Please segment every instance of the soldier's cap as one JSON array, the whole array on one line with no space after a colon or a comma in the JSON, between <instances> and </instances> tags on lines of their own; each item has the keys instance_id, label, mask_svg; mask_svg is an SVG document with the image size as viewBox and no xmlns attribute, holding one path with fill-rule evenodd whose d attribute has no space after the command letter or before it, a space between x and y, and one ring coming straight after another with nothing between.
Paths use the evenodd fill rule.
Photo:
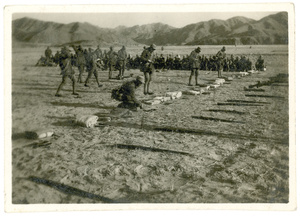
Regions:
<instances>
[{"instance_id":1,"label":"soldier's cap","mask_svg":"<svg viewBox=\"0 0 300 219\"><path fill-rule=\"evenodd\" d=\"M156 50L156 45L155 44L151 44L150 47L151 48L154 50Z\"/></svg>"},{"instance_id":2,"label":"soldier's cap","mask_svg":"<svg viewBox=\"0 0 300 219\"><path fill-rule=\"evenodd\" d=\"M142 84L145 83L145 80L143 76L137 76L136 79L138 81L142 83Z\"/></svg>"}]
</instances>

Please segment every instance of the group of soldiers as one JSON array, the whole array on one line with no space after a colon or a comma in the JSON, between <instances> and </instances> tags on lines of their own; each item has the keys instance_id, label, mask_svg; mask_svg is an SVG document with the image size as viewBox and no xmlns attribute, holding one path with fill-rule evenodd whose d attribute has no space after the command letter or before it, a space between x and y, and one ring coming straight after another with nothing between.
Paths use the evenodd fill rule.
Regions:
<instances>
[{"instance_id":1,"label":"group of soldiers","mask_svg":"<svg viewBox=\"0 0 300 219\"><path fill-rule=\"evenodd\" d=\"M88 75L84 82L84 86L89 87L88 82L92 75L94 75L99 88L103 86L99 82L98 75L98 71L97 69L104 65L104 63L108 66L109 72L109 79L113 78L112 77L112 72L118 65L119 73L118 78L123 80L127 57L126 47L124 45L118 52L114 52L113 47L110 47L110 51L103 56L101 49L100 50L99 45L95 51L91 47L87 52L82 49L81 45L77 46L71 46L75 52L76 56L76 65L79 71L78 80L79 84L83 82L82 77L85 67ZM71 50L66 47L63 47L60 52L57 52L54 57L54 59L59 65L61 69L62 81L57 90L55 96L61 97L60 93L62 89L66 82L67 78L71 78L73 90L73 95L78 95L75 90L76 81L75 76L75 72L73 68L74 55L71 54ZM153 53L156 47L153 43L152 45L144 49L141 55L141 70L144 74L145 79L138 79L143 81L144 87L144 95L150 95L154 93L150 91L150 83L152 79L152 73L154 72L153 57ZM52 57L50 52L46 52L50 48L46 48L45 55L49 55L47 58L51 59ZM141 83L135 83L139 85Z\"/></svg>"},{"instance_id":2,"label":"group of soldiers","mask_svg":"<svg viewBox=\"0 0 300 219\"><path fill-rule=\"evenodd\" d=\"M157 71L178 70L190 70L190 59L189 55L184 55L182 56L178 55L172 56L174 55L169 54L165 56L163 54L159 55L155 54L154 62L154 66ZM265 67L261 55L258 60L253 64L251 60L244 55L239 56L235 56L231 55L231 56L224 59L223 71L228 72L233 72L248 71L254 69L261 70ZM218 59L217 55L211 56L207 56L201 55L203 56L199 56L200 67L199 68L200 70L213 71L217 71L218 65ZM127 69L140 69L140 56L136 55L136 57L129 57L127 61Z\"/></svg>"},{"instance_id":3,"label":"group of soldiers","mask_svg":"<svg viewBox=\"0 0 300 219\"><path fill-rule=\"evenodd\" d=\"M247 71L253 68L251 61L244 56L240 58L231 56L230 58L226 58L226 49L224 46L219 50L215 56L208 58L200 54L202 48L198 47L182 59L177 55L173 60L172 56L165 59L163 55L158 56L154 54L157 45L153 44L148 47L144 47L142 53L134 59L127 54L125 45L117 53L111 45L109 52L104 51L103 54L99 46L94 50L91 48L87 49L83 49L81 45L76 46L72 45L75 54L73 54L69 48L64 47L52 57L52 50L47 46L45 54L47 62L55 62L61 67L62 81L57 90L55 96L61 96L60 92L66 82L67 78L71 78L73 89L73 95L78 95L75 90L76 83L75 72L73 67L76 66L79 72L77 82L82 83L87 87L90 79L94 74L98 87L102 87L98 78L98 69L108 69L108 78L112 79L112 72L117 69L119 72L117 79L123 79L125 70L129 64L131 69L139 68L145 77L139 77L130 83L125 83L120 91L126 91L124 97L117 99L123 102L121 106L128 106L141 107L140 102L137 101L134 94L135 89L144 83L144 95L152 95L153 93L150 88L153 72L165 69L187 69L191 70L188 85L192 87L192 79L195 75L195 83L199 86L198 81L199 70L212 70L218 72L218 77L222 77L222 71ZM261 55L255 65L259 69L265 66ZM85 70L89 73L84 81L83 74Z\"/></svg>"}]
</instances>

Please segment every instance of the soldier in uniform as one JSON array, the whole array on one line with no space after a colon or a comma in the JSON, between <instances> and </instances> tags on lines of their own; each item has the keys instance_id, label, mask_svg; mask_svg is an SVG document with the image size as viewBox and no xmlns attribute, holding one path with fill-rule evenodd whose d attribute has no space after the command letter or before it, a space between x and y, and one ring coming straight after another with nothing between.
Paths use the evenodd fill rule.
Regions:
<instances>
[{"instance_id":1,"label":"soldier in uniform","mask_svg":"<svg viewBox=\"0 0 300 219\"><path fill-rule=\"evenodd\" d=\"M256 70L263 71L265 67L264 62L264 60L261 55L260 55L258 59L255 64L255 66Z\"/></svg>"},{"instance_id":2,"label":"soldier in uniform","mask_svg":"<svg viewBox=\"0 0 300 219\"><path fill-rule=\"evenodd\" d=\"M93 73L97 81L98 87L102 87L102 86L99 82L98 77L97 66L96 59L97 61L96 55L92 49L90 48L89 47L89 52L87 56L87 60L86 65L88 73L88 75L86 79L85 84L84 86L89 87L88 82L92 75Z\"/></svg>"},{"instance_id":3,"label":"soldier in uniform","mask_svg":"<svg viewBox=\"0 0 300 219\"><path fill-rule=\"evenodd\" d=\"M59 51L57 51L54 56L54 60L55 64L59 64L59 59L60 55Z\"/></svg>"},{"instance_id":4,"label":"soldier in uniform","mask_svg":"<svg viewBox=\"0 0 300 219\"><path fill-rule=\"evenodd\" d=\"M154 66L153 61L154 63L154 57L153 53L156 49L156 45L154 44L151 45L143 51L140 58L141 58L141 70L144 74L145 77L144 92L145 95L152 95L153 93L154 92L150 92L150 83L152 79L152 75L154 72Z\"/></svg>"},{"instance_id":5,"label":"soldier in uniform","mask_svg":"<svg viewBox=\"0 0 300 219\"><path fill-rule=\"evenodd\" d=\"M46 50L45 50L46 64L47 66L51 61L52 55L52 51L49 46L48 46Z\"/></svg>"},{"instance_id":6,"label":"soldier in uniform","mask_svg":"<svg viewBox=\"0 0 300 219\"><path fill-rule=\"evenodd\" d=\"M118 54L113 50L113 46L110 46L110 51L108 52L107 53L108 62L107 62L109 70L109 79L112 79L112 71L115 70L116 62L117 62Z\"/></svg>"},{"instance_id":7,"label":"soldier in uniform","mask_svg":"<svg viewBox=\"0 0 300 219\"><path fill-rule=\"evenodd\" d=\"M119 69L119 73L118 77L120 80L123 79L124 75L125 68L126 66L127 54L125 46L121 46L123 47L118 51L118 61Z\"/></svg>"},{"instance_id":8,"label":"soldier in uniform","mask_svg":"<svg viewBox=\"0 0 300 219\"><path fill-rule=\"evenodd\" d=\"M226 56L226 52L225 54L226 48L223 46L221 50L216 54L216 60L218 75L218 77L222 77L222 72L224 63Z\"/></svg>"},{"instance_id":9,"label":"soldier in uniform","mask_svg":"<svg viewBox=\"0 0 300 219\"><path fill-rule=\"evenodd\" d=\"M102 50L101 50L99 45L98 44L96 51L95 49L96 58L98 59L102 59Z\"/></svg>"},{"instance_id":10,"label":"soldier in uniform","mask_svg":"<svg viewBox=\"0 0 300 219\"><path fill-rule=\"evenodd\" d=\"M80 44L78 47L77 47L73 45L74 46L72 46L75 52L77 57L77 61L76 61L79 72L79 74L77 82L82 83L83 83L82 79L82 75L84 71L84 68L86 64L86 59L85 57L83 48L82 48Z\"/></svg>"},{"instance_id":11,"label":"soldier in uniform","mask_svg":"<svg viewBox=\"0 0 300 219\"><path fill-rule=\"evenodd\" d=\"M62 81L58 88L56 93L55 96L59 97L63 96L60 93L60 91L63 87L65 85L67 78L70 78L72 81L73 95L79 95L79 94L75 92L75 87L76 83L75 76L74 77L75 72L72 68L71 61L71 57L70 50L65 47L64 46L61 50L61 53L59 59L59 65L61 69L62 79Z\"/></svg>"},{"instance_id":12,"label":"soldier in uniform","mask_svg":"<svg viewBox=\"0 0 300 219\"><path fill-rule=\"evenodd\" d=\"M138 77L134 80L126 82L119 88L112 91L112 98L113 98L123 102L119 104L118 107L123 108L127 108L132 110L136 110L137 108L138 107L142 109L143 107L140 101L137 100L136 97L135 93L137 88L139 87L145 82L143 77L141 76L136 76ZM117 97L117 99L115 95L119 96Z\"/></svg>"},{"instance_id":13,"label":"soldier in uniform","mask_svg":"<svg viewBox=\"0 0 300 219\"><path fill-rule=\"evenodd\" d=\"M192 77L195 75L196 86L197 84L198 86L198 77L200 65L200 57L199 53L201 52L201 48L199 47L196 48L196 49L192 51L189 57L190 62L190 66L191 72L189 79L189 86L192 86L191 81L192 81Z\"/></svg>"}]
</instances>

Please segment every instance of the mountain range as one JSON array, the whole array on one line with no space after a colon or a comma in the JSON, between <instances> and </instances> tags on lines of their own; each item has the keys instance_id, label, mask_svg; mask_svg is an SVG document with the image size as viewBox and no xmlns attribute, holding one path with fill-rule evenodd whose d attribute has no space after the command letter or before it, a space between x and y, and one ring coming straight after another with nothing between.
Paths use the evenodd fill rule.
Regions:
<instances>
[{"instance_id":1,"label":"mountain range","mask_svg":"<svg viewBox=\"0 0 300 219\"><path fill-rule=\"evenodd\" d=\"M259 20L255 20L244 17L235 17L225 20L213 19L208 21L204 21L187 25L181 28L177 28L161 23L155 23L143 25L136 25L131 27L119 26L115 28L103 28L87 23L74 22L66 24L51 22L47 22L26 17L18 19L12 21L12 38L13 42L37 44L48 44L52 46L58 46L71 44L94 45L123 45L150 44L154 43L157 45L232 45L274 44L288 44L288 12L279 12L279 13L267 16Z\"/></svg>"}]
</instances>

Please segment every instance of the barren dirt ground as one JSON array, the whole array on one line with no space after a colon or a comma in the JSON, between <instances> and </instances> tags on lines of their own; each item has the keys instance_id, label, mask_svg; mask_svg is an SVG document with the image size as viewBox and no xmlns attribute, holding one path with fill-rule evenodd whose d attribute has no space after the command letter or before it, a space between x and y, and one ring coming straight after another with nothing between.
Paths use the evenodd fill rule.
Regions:
<instances>
[{"instance_id":1,"label":"barren dirt ground","mask_svg":"<svg viewBox=\"0 0 300 219\"><path fill-rule=\"evenodd\" d=\"M12 57L12 133L17 137L12 142L12 200L14 204L41 203L92 203L115 202L138 203L287 203L289 196L289 138L288 86L268 86L260 87L266 92L248 92L243 89L259 81L265 81L279 73L288 73L288 55L286 46L254 46L251 50L247 47L228 47L227 55L247 54L252 53L252 57L257 58L259 54L263 54L267 67L267 71L245 77L233 79L230 84L225 84L208 94L196 96L184 95L180 98L166 103L152 106L153 110L133 112L131 116L112 120L112 123L101 127L89 128L80 127L72 122L77 114L108 115L119 103L110 98L110 91L123 82L116 80L108 81L108 72L100 71L99 75L104 87L98 88L93 77L88 88L80 84L76 85L81 98L76 98L71 95L71 81L67 83L60 98L54 96L61 79L59 67L35 67L36 62L44 52L45 47L27 48L13 48ZM158 97L169 91L179 91L191 89L187 86L189 71L156 72L152 87ZM33 147L29 145L37 141L23 138L22 133L35 129L45 129L54 130L55 136L45 139L53 143L47 147ZM114 144L129 144L190 152L193 156L163 152L115 148ZM230 99L269 102L260 106L222 106L216 104ZM171 52L182 54L189 54L195 47L165 47L163 53ZM216 72L200 71L201 84L217 78ZM191 116L202 116L239 121L244 123L235 123L195 119ZM189 133L158 131L154 128L175 127L179 129L197 130ZM205 46L200 54L215 54L221 47ZM284 98L245 97L245 94L253 94L279 96ZM209 109L234 110L246 113L240 114L208 111ZM129 70L125 74L143 75L139 70ZM137 94L139 99L145 99L141 87ZM136 48L129 48L128 52L142 52ZM222 75L230 76L236 73L226 72ZM39 183L34 180L31 176L39 178ZM75 67L76 77L79 71Z\"/></svg>"}]
</instances>

